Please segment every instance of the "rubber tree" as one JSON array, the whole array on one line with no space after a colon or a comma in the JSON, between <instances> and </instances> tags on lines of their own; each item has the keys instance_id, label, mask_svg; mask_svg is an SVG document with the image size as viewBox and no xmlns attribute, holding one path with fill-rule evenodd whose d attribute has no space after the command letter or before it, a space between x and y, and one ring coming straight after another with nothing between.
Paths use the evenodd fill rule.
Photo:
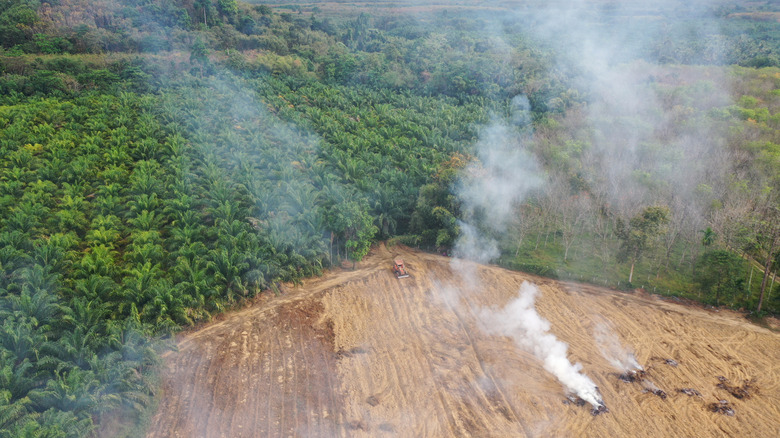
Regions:
<instances>
[{"instance_id":1,"label":"rubber tree","mask_svg":"<svg viewBox=\"0 0 780 438\"><path fill-rule=\"evenodd\" d=\"M759 299L756 311L761 313L767 283L770 276L770 270L772 266L773 260L776 256L774 251L777 245L778 238L778 234L780 234L780 228L776 224L772 229L769 239L769 248L764 268L764 273L761 285Z\"/></svg>"},{"instance_id":2,"label":"rubber tree","mask_svg":"<svg viewBox=\"0 0 780 438\"><path fill-rule=\"evenodd\" d=\"M669 220L669 209L665 206L651 206L646 208L630 219L629 223L625 224L622 220L618 219L616 233L621 241L621 246L618 255L619 260L624 261L629 261L631 265L628 283L632 283L635 264L639 261L652 242L654 238L662 234L665 226Z\"/></svg>"},{"instance_id":3,"label":"rubber tree","mask_svg":"<svg viewBox=\"0 0 780 438\"><path fill-rule=\"evenodd\" d=\"M203 68L208 62L208 56L209 52L208 48L201 38L197 37L191 48L189 60L191 64L197 64L200 68L200 73L203 77Z\"/></svg>"},{"instance_id":4,"label":"rubber tree","mask_svg":"<svg viewBox=\"0 0 780 438\"><path fill-rule=\"evenodd\" d=\"M694 279L708 295L714 295L716 305L721 305L721 298L725 295L733 298L744 289L744 269L745 261L736 254L728 250L720 249L706 251L703 256L699 259Z\"/></svg>"}]
</instances>

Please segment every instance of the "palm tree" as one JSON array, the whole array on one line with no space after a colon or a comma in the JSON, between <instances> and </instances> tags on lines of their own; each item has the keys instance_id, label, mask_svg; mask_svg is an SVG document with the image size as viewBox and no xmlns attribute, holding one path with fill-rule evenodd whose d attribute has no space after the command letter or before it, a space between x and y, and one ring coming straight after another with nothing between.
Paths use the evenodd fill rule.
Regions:
<instances>
[{"instance_id":1,"label":"palm tree","mask_svg":"<svg viewBox=\"0 0 780 438\"><path fill-rule=\"evenodd\" d=\"M57 191L57 187L53 182L46 180L38 179L37 181L31 182L27 185L25 196L28 196L32 203L40 203L45 207L49 208L55 205L53 194Z\"/></svg>"},{"instance_id":2,"label":"palm tree","mask_svg":"<svg viewBox=\"0 0 780 438\"><path fill-rule=\"evenodd\" d=\"M30 438L62 436L71 437L87 435L94 429L94 424L87 412L80 413L80 415L76 415L70 411L63 411L55 408L51 408L41 414L36 418L37 422L27 422L17 436L21 438ZM43 425L38 429L37 424ZM34 426L28 429L32 424Z\"/></svg>"},{"instance_id":3,"label":"palm tree","mask_svg":"<svg viewBox=\"0 0 780 438\"><path fill-rule=\"evenodd\" d=\"M118 304L118 311L123 314L128 314L137 303L142 307L149 298L149 291L159 280L162 276L162 270L159 264L153 264L148 261L142 264L137 264L135 268L129 270L123 279L121 290L117 291L112 301Z\"/></svg>"},{"instance_id":4,"label":"palm tree","mask_svg":"<svg viewBox=\"0 0 780 438\"><path fill-rule=\"evenodd\" d=\"M703 234L702 241L703 246L708 246L712 245L715 241L717 237L717 234L713 231L711 227L708 227L704 230L699 231Z\"/></svg>"},{"instance_id":5,"label":"palm tree","mask_svg":"<svg viewBox=\"0 0 780 438\"><path fill-rule=\"evenodd\" d=\"M53 218L54 224L57 230L61 232L66 232L73 231L77 233L81 233L87 228L87 221L84 212L76 209L64 209L56 212Z\"/></svg>"},{"instance_id":6,"label":"palm tree","mask_svg":"<svg viewBox=\"0 0 780 438\"><path fill-rule=\"evenodd\" d=\"M131 304L130 316L123 321L121 325L110 326L111 338L115 343L115 347L120 354L123 365L127 370L131 369L141 373L147 368L158 364L159 359L154 350L145 331L145 327L141 324L139 315L134 304ZM137 383L141 377L136 375L135 378L124 382L125 385Z\"/></svg>"},{"instance_id":7,"label":"palm tree","mask_svg":"<svg viewBox=\"0 0 780 438\"><path fill-rule=\"evenodd\" d=\"M17 250L25 253L23 258L28 259L30 255L26 255L33 249L32 241L29 236L17 230L11 231L0 231L0 248L5 248L5 247Z\"/></svg>"},{"instance_id":8,"label":"palm tree","mask_svg":"<svg viewBox=\"0 0 780 438\"><path fill-rule=\"evenodd\" d=\"M96 405L97 401L93 394L94 389L100 385L91 371L86 371L79 368L73 368L66 372L55 371L55 377L47 381L44 388L31 390L28 396L36 410L43 411L53 408L63 411L73 411L77 416L81 414L86 416Z\"/></svg>"},{"instance_id":9,"label":"palm tree","mask_svg":"<svg viewBox=\"0 0 780 438\"><path fill-rule=\"evenodd\" d=\"M118 183L114 182L110 182L99 186L96 192L97 197L106 196L121 196L123 191L122 186Z\"/></svg>"},{"instance_id":10,"label":"palm tree","mask_svg":"<svg viewBox=\"0 0 780 438\"><path fill-rule=\"evenodd\" d=\"M192 244L203 240L203 232L205 227L195 224L183 224L171 228L169 237L166 242L169 250L175 252L183 246Z\"/></svg>"},{"instance_id":11,"label":"palm tree","mask_svg":"<svg viewBox=\"0 0 780 438\"><path fill-rule=\"evenodd\" d=\"M231 222L247 216L247 212L241 208L238 202L230 200L220 201L215 207L206 209L207 213L211 215L216 224L219 221Z\"/></svg>"},{"instance_id":12,"label":"palm tree","mask_svg":"<svg viewBox=\"0 0 780 438\"><path fill-rule=\"evenodd\" d=\"M189 301L189 306L196 308L203 308L205 303L206 298L212 298L214 291L211 285L211 278L207 273L206 269L199 261L195 262L183 257L178 257L173 270L173 279L175 286L180 292L183 300Z\"/></svg>"},{"instance_id":13,"label":"palm tree","mask_svg":"<svg viewBox=\"0 0 780 438\"><path fill-rule=\"evenodd\" d=\"M115 166L121 166L132 161L127 148L125 144L108 149L103 155L103 159L107 164Z\"/></svg>"},{"instance_id":14,"label":"palm tree","mask_svg":"<svg viewBox=\"0 0 780 438\"><path fill-rule=\"evenodd\" d=\"M188 242L183 243L179 246L174 248L172 256L179 257L183 257L188 259L191 261L204 258L208 250L204 239L199 238L199 240L190 243Z\"/></svg>"},{"instance_id":15,"label":"palm tree","mask_svg":"<svg viewBox=\"0 0 780 438\"><path fill-rule=\"evenodd\" d=\"M25 208L21 206L14 210L5 220L5 227L10 230L17 230L25 234L32 234L33 231L41 226L41 222L38 218L43 215L47 209L40 204L33 204Z\"/></svg>"},{"instance_id":16,"label":"palm tree","mask_svg":"<svg viewBox=\"0 0 780 438\"><path fill-rule=\"evenodd\" d=\"M164 262L165 252L162 245L158 244L140 241L139 243L133 243L129 245L125 254L124 259L130 262L134 262L137 264L143 264L148 262L154 264L159 264Z\"/></svg>"},{"instance_id":17,"label":"palm tree","mask_svg":"<svg viewBox=\"0 0 780 438\"><path fill-rule=\"evenodd\" d=\"M63 306L62 325L67 326L68 329L82 328L86 330L94 330L97 337L95 344L90 344L96 351L103 342L102 338L106 331L106 321L109 314L109 310L106 304L102 301L92 298L92 299L83 296L71 298L68 306ZM98 283L101 280L108 280L103 277L95 277ZM63 326L63 332L65 331Z\"/></svg>"},{"instance_id":18,"label":"palm tree","mask_svg":"<svg viewBox=\"0 0 780 438\"><path fill-rule=\"evenodd\" d=\"M95 378L99 381L99 385L93 393L98 403L92 412L97 412L99 419L105 413L116 409L121 405L122 399L121 395L118 390L124 373L129 369L121 360L121 354L116 351L112 351L101 356L95 355L88 362L88 369L93 372Z\"/></svg>"},{"instance_id":19,"label":"palm tree","mask_svg":"<svg viewBox=\"0 0 780 438\"><path fill-rule=\"evenodd\" d=\"M186 227L191 226L199 228L202 228L202 224L203 220L202 216L197 211L193 210L184 211L176 212L170 215L173 219L172 225L180 227Z\"/></svg>"},{"instance_id":20,"label":"palm tree","mask_svg":"<svg viewBox=\"0 0 780 438\"><path fill-rule=\"evenodd\" d=\"M115 248L121 238L121 234L116 229L107 229L103 227L96 229L92 229L87 232L85 238L86 242L91 246L101 245L110 248Z\"/></svg>"},{"instance_id":21,"label":"palm tree","mask_svg":"<svg viewBox=\"0 0 780 438\"><path fill-rule=\"evenodd\" d=\"M241 248L245 248L249 245L251 245L252 239L250 232L251 228L247 223L236 220L230 221L232 222L222 221L217 222L218 227L217 230L218 241L217 239L217 246L232 251Z\"/></svg>"},{"instance_id":22,"label":"palm tree","mask_svg":"<svg viewBox=\"0 0 780 438\"><path fill-rule=\"evenodd\" d=\"M33 363L27 358L19 360L9 352L5 351L0 354L0 386L2 392L7 393L10 401L14 403L19 402L25 406L30 402L26 398L28 394L42 379L43 373L37 370Z\"/></svg>"},{"instance_id":23,"label":"palm tree","mask_svg":"<svg viewBox=\"0 0 780 438\"><path fill-rule=\"evenodd\" d=\"M397 220L403 213L402 209L396 204L396 199L400 196L393 187L386 185L375 190L372 205L375 218L375 222L379 230L382 237L386 238L395 233L397 225Z\"/></svg>"},{"instance_id":24,"label":"palm tree","mask_svg":"<svg viewBox=\"0 0 780 438\"><path fill-rule=\"evenodd\" d=\"M10 391L3 389L0 392L0 437L11 437L10 433L15 425L19 423L21 419L27 415L30 402L29 398L24 398L16 401L12 401L12 396ZM2 370L0 370L0 380L3 375ZM1 385L0 387L6 387Z\"/></svg>"},{"instance_id":25,"label":"palm tree","mask_svg":"<svg viewBox=\"0 0 780 438\"><path fill-rule=\"evenodd\" d=\"M104 245L89 247L88 251L80 261L76 263L73 275L76 278L86 278L95 275L112 278L117 278L119 271L116 262L118 256L118 252L111 248Z\"/></svg>"},{"instance_id":26,"label":"palm tree","mask_svg":"<svg viewBox=\"0 0 780 438\"><path fill-rule=\"evenodd\" d=\"M150 212L155 212L160 205L160 201L158 198L157 193L143 193L134 197L129 201L127 202L127 206L132 216L136 217L140 215L145 211Z\"/></svg>"},{"instance_id":27,"label":"palm tree","mask_svg":"<svg viewBox=\"0 0 780 438\"><path fill-rule=\"evenodd\" d=\"M121 204L121 197L114 195L103 195L96 197L94 203L95 207L95 211L102 215L118 215L123 208Z\"/></svg>"},{"instance_id":28,"label":"palm tree","mask_svg":"<svg viewBox=\"0 0 780 438\"><path fill-rule=\"evenodd\" d=\"M37 328L52 323L54 319L60 315L62 311L62 307L58 304L56 296L49 292L50 288L41 288L34 285L25 283L19 296L13 295L7 298L12 312L22 315L30 320L33 326ZM25 271L31 271L26 268Z\"/></svg>"},{"instance_id":29,"label":"palm tree","mask_svg":"<svg viewBox=\"0 0 780 438\"><path fill-rule=\"evenodd\" d=\"M65 257L65 252L62 247L50 241L38 240L35 244L32 255L33 260L48 270L55 272L63 270L66 264Z\"/></svg>"},{"instance_id":30,"label":"palm tree","mask_svg":"<svg viewBox=\"0 0 780 438\"><path fill-rule=\"evenodd\" d=\"M156 175L159 171L159 164L155 161L138 161L130 179L131 183L130 192L135 195L158 193L163 193L163 185Z\"/></svg>"},{"instance_id":31,"label":"palm tree","mask_svg":"<svg viewBox=\"0 0 780 438\"><path fill-rule=\"evenodd\" d=\"M180 326L187 325L192 325L193 321L189 317L178 288L173 288L168 281L159 281L151 288L147 290L147 300L140 313L143 319L154 326L157 333L171 333L177 331Z\"/></svg>"},{"instance_id":32,"label":"palm tree","mask_svg":"<svg viewBox=\"0 0 780 438\"><path fill-rule=\"evenodd\" d=\"M164 145L164 153L169 156L174 157L184 155L185 148L187 143L187 141L181 134L177 133L173 133L165 138Z\"/></svg>"},{"instance_id":33,"label":"palm tree","mask_svg":"<svg viewBox=\"0 0 780 438\"><path fill-rule=\"evenodd\" d=\"M242 279L242 273L250 267L241 253L236 252L230 253L222 247L214 250L209 251L209 260L207 261L206 268L213 276L215 282L223 286L227 294L229 299L232 299L232 293L237 292L246 293L246 288Z\"/></svg>"},{"instance_id":34,"label":"palm tree","mask_svg":"<svg viewBox=\"0 0 780 438\"><path fill-rule=\"evenodd\" d=\"M173 224L178 225L182 225L182 222L187 223L192 223L185 219L191 217L196 214L193 210L195 207L196 202L195 198L187 194L178 194L178 196L165 200L164 213L172 217Z\"/></svg>"},{"instance_id":35,"label":"palm tree","mask_svg":"<svg viewBox=\"0 0 780 438\"><path fill-rule=\"evenodd\" d=\"M62 362L72 364L83 369L88 365L88 361L96 355L93 348L98 342L97 326L88 327L79 325L74 328L65 332L55 341L47 342L42 348L42 353L49 354L57 358Z\"/></svg>"},{"instance_id":36,"label":"palm tree","mask_svg":"<svg viewBox=\"0 0 780 438\"><path fill-rule=\"evenodd\" d=\"M163 151L162 147L155 138L145 137L141 136L141 138L135 143L135 147L132 154L135 159L146 160L157 160L161 158Z\"/></svg>"},{"instance_id":37,"label":"palm tree","mask_svg":"<svg viewBox=\"0 0 780 438\"><path fill-rule=\"evenodd\" d=\"M134 218L129 220L132 226L137 229L143 231L155 231L160 229L165 219L157 215L156 215L154 211L143 210Z\"/></svg>"},{"instance_id":38,"label":"palm tree","mask_svg":"<svg viewBox=\"0 0 780 438\"><path fill-rule=\"evenodd\" d=\"M40 346L45 342L45 338L35 330L34 324L24 317L5 315L5 320L0 330L0 345L6 350L14 356L16 361L20 363L26 359L31 360L36 359Z\"/></svg>"}]
</instances>

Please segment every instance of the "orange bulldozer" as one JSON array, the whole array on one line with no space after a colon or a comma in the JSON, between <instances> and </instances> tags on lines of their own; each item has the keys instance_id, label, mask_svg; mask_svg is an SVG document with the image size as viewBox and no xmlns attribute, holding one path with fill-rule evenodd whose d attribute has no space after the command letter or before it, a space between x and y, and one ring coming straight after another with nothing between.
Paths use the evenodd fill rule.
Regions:
<instances>
[{"instance_id":1,"label":"orange bulldozer","mask_svg":"<svg viewBox=\"0 0 780 438\"><path fill-rule=\"evenodd\" d=\"M395 275L398 279L410 277L405 268L404 261L400 258L395 258L393 267L393 271Z\"/></svg>"}]
</instances>

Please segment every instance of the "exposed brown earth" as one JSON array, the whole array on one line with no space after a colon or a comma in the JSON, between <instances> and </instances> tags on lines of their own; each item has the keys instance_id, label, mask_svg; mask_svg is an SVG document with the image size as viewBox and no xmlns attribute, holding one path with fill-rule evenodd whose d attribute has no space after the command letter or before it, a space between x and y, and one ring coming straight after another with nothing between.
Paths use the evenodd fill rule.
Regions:
<instances>
[{"instance_id":1,"label":"exposed brown earth","mask_svg":"<svg viewBox=\"0 0 780 438\"><path fill-rule=\"evenodd\" d=\"M648 297L572 283L563 283L489 266L466 265L479 279L472 284L452 269L450 259L402 248L381 246L354 270L337 270L228 316L223 320L181 337L177 351L165 354L163 396L148 436L303 437L313 436L490 437L531 436L572 437L641 437L780 436L780 335L749 323L736 313L688 307ZM523 281L533 282L541 289L535 309L552 324L551 332L569 345L568 355L597 384L609 411L594 417L589 407L570 403L562 386L533 355L519 349L511 339L484 333L477 320L482 308L501 307L516 297ZM640 379L626 381L601 355L593 334L598 325L607 323L623 345L631 347L645 370ZM412 278L397 280L391 271L393 256L403 256Z\"/></svg>"}]
</instances>

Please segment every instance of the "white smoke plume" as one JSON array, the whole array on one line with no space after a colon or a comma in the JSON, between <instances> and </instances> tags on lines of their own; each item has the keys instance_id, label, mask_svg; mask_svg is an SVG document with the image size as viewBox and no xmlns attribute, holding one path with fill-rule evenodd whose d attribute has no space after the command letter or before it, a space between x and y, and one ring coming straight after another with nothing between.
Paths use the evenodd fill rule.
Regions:
<instances>
[{"instance_id":1,"label":"white smoke plume","mask_svg":"<svg viewBox=\"0 0 780 438\"><path fill-rule=\"evenodd\" d=\"M539 292L537 286L525 281L520 287L519 296L514 300L510 302L502 309L482 309L480 316L481 325L486 332L511 337L520 348L531 353L543 362L544 369L553 374L567 390L575 394L596 408L604 405L595 383L591 379L582 373L582 365L578 363L572 364L567 357L568 345L559 340L550 331L550 322L539 315L536 310L534 305L536 297Z\"/></svg>"},{"instance_id":2,"label":"white smoke plume","mask_svg":"<svg viewBox=\"0 0 780 438\"><path fill-rule=\"evenodd\" d=\"M478 289L478 279L474 265L459 262L459 257L486 264L501 255L497 239L504 235L515 213L515 206L543 184L543 175L535 158L525 147L530 129L530 105L525 95L513 98L509 124L496 120L484 130L476 147L477 161L465 169L465 175L456 191L461 202L463 219L460 223L460 235L455 246L454 271L460 273L468 289ZM567 357L568 346L549 332L550 323L537 313L534 304L538 289L526 281L521 287L519 297L500 310L484 308L480 313L481 326L488 333L510 336L523 349L532 353L543 362L545 370L551 373L570 391L597 408L604 405L593 381L581 372L582 365L570 363Z\"/></svg>"},{"instance_id":3,"label":"white smoke plume","mask_svg":"<svg viewBox=\"0 0 780 438\"><path fill-rule=\"evenodd\" d=\"M598 346L603 357L614 367L621 372L642 371L643 367L638 362L635 357L634 352L622 345L614 332L604 323L599 323L594 331L594 338Z\"/></svg>"},{"instance_id":4,"label":"white smoke plume","mask_svg":"<svg viewBox=\"0 0 780 438\"><path fill-rule=\"evenodd\" d=\"M540 167L535 158L525 147L530 119L530 106L526 96L516 96L512 101L511 124L496 120L483 131L480 140L476 146L477 161L466 168L463 182L455 189L462 204L463 220L460 224L461 235L455 246L455 255L483 263L490 262L500 255L496 237L504 234L514 214L516 205L525 199L531 191L541 186L542 180Z\"/></svg>"},{"instance_id":5,"label":"white smoke plume","mask_svg":"<svg viewBox=\"0 0 780 438\"><path fill-rule=\"evenodd\" d=\"M698 201L697 189L703 184L712 187L723 186L732 174L730 153L724 140L727 136L712 133L718 128L709 124L686 123L684 128L678 127L680 121L692 116L682 115L678 107L670 107L664 90L686 84L712 88L706 98L687 104L687 111L698 113L729 105L729 78L716 71L707 69L658 67L666 61L650 47L663 51L660 41L690 38L694 34L703 50L697 56L701 63L718 63L724 50L719 29L708 20L714 9L711 1L680 2L676 0L661 0L653 2L596 2L585 0L553 0L530 14L535 25L532 30L533 37L549 45L556 52L557 68L575 73L576 89L588 96L587 123L593 134L580 160L591 192L604 199L614 213L626 217L633 215L641 206L655 204L682 204L695 224L691 228L702 227L706 206ZM663 23L666 16L689 16L689 21L698 23L687 28L688 36L671 34L658 30L653 23ZM525 13L518 9L517 24L526 22ZM681 215L680 208L672 212ZM657 29L644 32L639 29Z\"/></svg>"}]
</instances>

